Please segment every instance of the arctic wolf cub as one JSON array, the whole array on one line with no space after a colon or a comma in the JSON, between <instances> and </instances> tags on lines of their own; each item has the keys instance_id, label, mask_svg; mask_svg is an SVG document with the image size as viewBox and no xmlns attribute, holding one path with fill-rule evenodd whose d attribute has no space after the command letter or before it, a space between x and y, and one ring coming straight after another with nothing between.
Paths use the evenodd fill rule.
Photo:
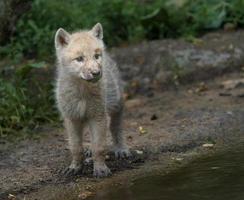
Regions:
<instances>
[{"instance_id":1,"label":"arctic wolf cub","mask_svg":"<svg viewBox=\"0 0 244 200\"><path fill-rule=\"evenodd\" d=\"M82 143L83 131L86 126L90 127L92 147L92 152L94 167L93 172L95 177L104 177L111 174L110 170L105 163L105 157L106 135L110 131L113 139L115 155L118 157L125 157L130 155L123 138L122 133L121 124L123 109L122 87L120 83L119 72L116 65L106 52L103 40L103 30L101 24L97 23L91 30L69 33L61 28L57 30L55 37L55 44L57 59L57 85L56 92L57 104L63 118L68 137L69 146L72 154L72 161L70 165L64 172L68 174L75 174L81 171L83 158L83 150Z\"/></svg>"}]
</instances>

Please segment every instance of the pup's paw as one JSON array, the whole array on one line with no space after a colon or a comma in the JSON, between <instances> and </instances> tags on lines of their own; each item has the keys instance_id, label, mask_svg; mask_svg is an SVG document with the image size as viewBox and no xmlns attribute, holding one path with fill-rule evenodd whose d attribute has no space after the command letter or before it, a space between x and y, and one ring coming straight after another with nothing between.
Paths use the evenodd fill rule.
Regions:
<instances>
[{"instance_id":1,"label":"pup's paw","mask_svg":"<svg viewBox=\"0 0 244 200\"><path fill-rule=\"evenodd\" d=\"M88 158L92 157L92 150L87 148L84 150L84 155L87 159Z\"/></svg>"},{"instance_id":2,"label":"pup's paw","mask_svg":"<svg viewBox=\"0 0 244 200\"><path fill-rule=\"evenodd\" d=\"M82 171L82 165L75 165L71 164L71 165L62 171L62 174L66 176L74 176L80 174Z\"/></svg>"},{"instance_id":3,"label":"pup's paw","mask_svg":"<svg viewBox=\"0 0 244 200\"><path fill-rule=\"evenodd\" d=\"M112 174L110 170L106 165L107 164L102 164L100 165L94 165L94 169L93 176L97 178L101 178L111 176Z\"/></svg>"},{"instance_id":4,"label":"pup's paw","mask_svg":"<svg viewBox=\"0 0 244 200\"><path fill-rule=\"evenodd\" d=\"M130 158L132 155L129 149L125 147L121 147L123 148L115 148L114 150L115 158L117 159L121 159Z\"/></svg>"}]
</instances>

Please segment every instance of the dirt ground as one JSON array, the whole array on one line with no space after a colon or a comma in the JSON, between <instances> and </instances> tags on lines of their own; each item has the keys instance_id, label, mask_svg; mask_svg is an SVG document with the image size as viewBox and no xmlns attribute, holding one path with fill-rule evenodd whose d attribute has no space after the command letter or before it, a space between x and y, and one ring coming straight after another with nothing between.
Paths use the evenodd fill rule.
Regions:
<instances>
[{"instance_id":1,"label":"dirt ground","mask_svg":"<svg viewBox=\"0 0 244 200\"><path fill-rule=\"evenodd\" d=\"M198 82L167 91L154 91L147 96L136 96L126 101L126 110L124 118L124 131L127 142L131 148L134 156L128 160L115 160L112 154L108 154L107 162L113 173L112 178L106 178L107 182L116 179L117 175L123 176L136 169L146 166L152 161L156 160L161 156L170 153L176 154L188 151L201 146L207 143L213 144L217 143L229 144L233 141L242 137L244 132L244 88L241 82L233 88L225 89L221 86L222 82L228 80L236 80L242 78L241 72L238 73L225 75L204 83ZM67 167L70 161L70 156L66 142L63 128L47 128L40 132L38 138L26 139L16 143L11 143L4 141L0 141L0 199L62 199L59 195L74 189L80 190L84 189L89 190L89 187L99 185L104 180L97 180L91 177L92 167L92 163L87 163L83 173L76 177L64 178L59 171ZM87 134L84 145L89 146L89 136ZM110 135L108 138L108 150L110 143ZM52 192L48 192L47 188L52 188ZM164 162L167 163L166 157Z\"/></svg>"}]
</instances>

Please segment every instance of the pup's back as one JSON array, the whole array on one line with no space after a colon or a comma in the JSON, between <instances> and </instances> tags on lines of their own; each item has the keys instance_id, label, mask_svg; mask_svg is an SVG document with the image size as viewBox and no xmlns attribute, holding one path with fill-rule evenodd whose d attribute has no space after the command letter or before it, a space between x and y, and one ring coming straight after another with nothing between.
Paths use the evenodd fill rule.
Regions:
<instances>
[{"instance_id":1,"label":"pup's back","mask_svg":"<svg viewBox=\"0 0 244 200\"><path fill-rule=\"evenodd\" d=\"M115 62L110 58L108 54L105 53L104 58L105 56L103 67L103 80L104 84L105 100L108 111L109 112L113 112L117 110L121 109L123 101L122 98L123 98L122 93L123 91L120 76L119 71Z\"/></svg>"}]
</instances>

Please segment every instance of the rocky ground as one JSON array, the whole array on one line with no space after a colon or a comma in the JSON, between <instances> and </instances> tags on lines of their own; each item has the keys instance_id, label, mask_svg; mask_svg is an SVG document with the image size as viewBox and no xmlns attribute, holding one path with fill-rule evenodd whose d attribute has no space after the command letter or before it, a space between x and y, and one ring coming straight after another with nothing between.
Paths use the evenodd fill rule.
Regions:
<instances>
[{"instance_id":1,"label":"rocky ground","mask_svg":"<svg viewBox=\"0 0 244 200\"><path fill-rule=\"evenodd\" d=\"M119 161L114 159L111 154L107 161L109 166L115 174L122 170L136 168L144 163L154 160L156 156L166 154L170 152L179 153L201 146L204 144L229 143L233 140L243 137L244 125L243 126L244 114L243 106L244 91L239 81L239 86L235 85L233 89L225 89L220 86L225 80L236 80L241 78L241 74L232 74L204 83L197 83L181 87L177 90L161 92L155 92L152 97L136 96L135 98L126 101L126 107L124 131L126 136L127 141L134 153L134 157L129 160ZM84 174L77 177L69 178L63 178L58 171L65 168L70 162L69 152L66 146L66 142L63 135L63 128L59 129L52 129L44 131L39 139L32 139L24 140L17 144L1 145L0 183L1 187L0 193L1 199L6 198L9 194L25 196L28 198L34 191L34 195L39 190L46 187L63 186L71 187L78 179L88 185L97 181L91 177L91 165L89 164L86 169ZM39 194L32 199L43 199L43 195ZM86 137L86 143L89 144L89 137ZM227 87L232 87L229 83Z\"/></svg>"},{"instance_id":2,"label":"rocky ground","mask_svg":"<svg viewBox=\"0 0 244 200\"><path fill-rule=\"evenodd\" d=\"M244 129L244 84L242 70L242 47L236 47L231 41L226 47L232 49L230 55L211 50L202 50L203 47L195 47L200 49L195 57L190 52L186 58L197 62L183 72L185 76L180 77L178 71L168 73L170 78L174 73L170 89L165 90L161 84L165 81L160 74L164 69L153 72L137 72L134 78L128 79L134 89L125 94L126 99L126 110L124 118L124 131L127 142L131 148L134 156L128 160L115 160L112 154L108 154L107 159L108 166L112 169L113 177L102 180L97 180L91 177L92 163L87 163L83 173L76 177L64 178L59 171L69 165L70 159L63 128L46 128L40 133L38 138L26 139L16 143L1 141L0 150L0 199L68 199L62 196L71 191L73 195L70 199L77 199L81 191L85 190L89 196L90 191L95 192L95 188L102 183L112 182L122 176L129 176L128 171L133 172L145 166L149 167L151 163L158 159L163 160L165 165L169 162L168 158L172 155L176 156L184 152L188 152L194 149L208 147L212 148L219 144L229 144L243 137ZM150 66L146 65L148 59L161 60L156 56L163 57L161 53L152 53L151 57L140 52L139 46L130 48L132 52L136 47L135 54L142 55L141 62L133 67L145 69L144 64L151 70ZM152 42L149 46L167 51L165 41L160 43ZM199 82L193 78L189 78L196 81L181 85L184 78L193 76L198 71ZM122 68L124 80L126 80L125 74L126 66L131 69L129 56ZM114 50L118 60L123 59L125 49L122 49L119 57ZM84 144L89 147L89 135L87 133ZM135 91L135 87L139 95L132 95L131 91ZM203 44L204 39L211 36L206 36L197 43ZM211 74L210 68L214 69L216 73ZM170 46L178 44L174 40ZM205 60L209 55L213 60ZM232 34L241 36L242 32ZM110 137L108 137L108 150L110 143ZM173 54L178 60L179 54ZM188 44L192 49L195 44ZM217 48L212 42L210 46ZM181 41L177 47L181 48ZM151 77L153 73L156 81ZM87 196L80 196L81 200ZM226 61L233 58L232 62ZM133 55L129 51L127 55ZM137 56L131 62L135 62ZM241 45L235 41L236 45ZM224 73L234 71L234 73Z\"/></svg>"},{"instance_id":3,"label":"rocky ground","mask_svg":"<svg viewBox=\"0 0 244 200\"><path fill-rule=\"evenodd\" d=\"M132 93L137 92L144 93L152 89L159 88L165 89L179 83L188 83L200 80L207 80L214 77L219 76L224 73L238 70L243 67L244 59L244 30L226 32L224 31L209 33L200 38L192 39L190 42L183 39L175 40L161 40L149 42L144 42L140 44L126 47L113 49L111 52L113 57L119 64L120 70L126 85Z\"/></svg>"}]
</instances>

